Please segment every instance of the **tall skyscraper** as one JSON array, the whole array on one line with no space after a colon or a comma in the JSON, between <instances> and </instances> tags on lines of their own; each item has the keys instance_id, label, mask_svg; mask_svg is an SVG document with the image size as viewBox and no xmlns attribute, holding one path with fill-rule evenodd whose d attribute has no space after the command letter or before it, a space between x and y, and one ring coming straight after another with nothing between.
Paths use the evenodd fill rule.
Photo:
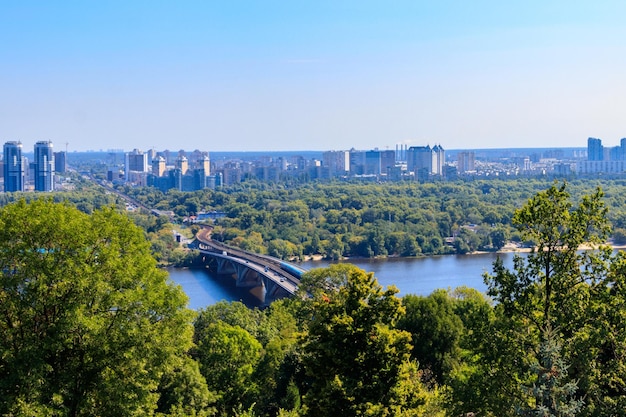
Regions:
<instances>
[{"instance_id":1,"label":"tall skyscraper","mask_svg":"<svg viewBox=\"0 0 626 417\"><path fill-rule=\"evenodd\" d=\"M433 164L433 168L432 173L436 175L443 175L444 171L443 166L444 168L445 162L445 152L444 148L440 145L435 145L432 150L434 155Z\"/></svg>"},{"instance_id":2,"label":"tall skyscraper","mask_svg":"<svg viewBox=\"0 0 626 417\"><path fill-rule=\"evenodd\" d=\"M351 149L349 152L349 163L350 173L354 175L362 175L365 173L366 157L366 152L361 150Z\"/></svg>"},{"instance_id":3,"label":"tall skyscraper","mask_svg":"<svg viewBox=\"0 0 626 417\"><path fill-rule=\"evenodd\" d=\"M208 154L204 154L198 161L198 170L202 170L205 176L209 176L211 174L210 165L210 159Z\"/></svg>"},{"instance_id":4,"label":"tall skyscraper","mask_svg":"<svg viewBox=\"0 0 626 417\"><path fill-rule=\"evenodd\" d=\"M156 158L152 160L152 174L156 177L162 177L164 174L166 170L166 163L165 159L161 156L157 156Z\"/></svg>"},{"instance_id":5,"label":"tall skyscraper","mask_svg":"<svg viewBox=\"0 0 626 417\"><path fill-rule=\"evenodd\" d=\"M472 171L475 171L475 153L472 151L465 151L463 152L459 152L457 156L458 163L457 166L459 173L464 173Z\"/></svg>"},{"instance_id":6,"label":"tall skyscraper","mask_svg":"<svg viewBox=\"0 0 626 417\"><path fill-rule=\"evenodd\" d=\"M589 161L600 161L604 160L604 151L601 139L589 137L588 140L588 148L587 152Z\"/></svg>"},{"instance_id":7,"label":"tall skyscraper","mask_svg":"<svg viewBox=\"0 0 626 417\"><path fill-rule=\"evenodd\" d=\"M49 192L54 190L54 159L53 146L51 141L40 141L35 144L34 150L35 162L34 176L35 190Z\"/></svg>"},{"instance_id":8,"label":"tall skyscraper","mask_svg":"<svg viewBox=\"0 0 626 417\"><path fill-rule=\"evenodd\" d=\"M21 142L13 141L9 141L4 144L4 191L7 192L24 191L24 161L22 155L22 146Z\"/></svg>"},{"instance_id":9,"label":"tall skyscraper","mask_svg":"<svg viewBox=\"0 0 626 417\"><path fill-rule=\"evenodd\" d=\"M365 162L363 170L364 175L381 175L381 152L378 150L365 151Z\"/></svg>"},{"instance_id":10,"label":"tall skyscraper","mask_svg":"<svg viewBox=\"0 0 626 417\"><path fill-rule=\"evenodd\" d=\"M55 172L58 173L65 173L67 170L67 152L65 151L61 151L59 152L55 152L54 155Z\"/></svg>"},{"instance_id":11,"label":"tall skyscraper","mask_svg":"<svg viewBox=\"0 0 626 417\"><path fill-rule=\"evenodd\" d=\"M445 150L439 145L435 145L432 149L429 145L425 146L410 147L407 151L407 170L413 172L416 179L424 180L433 175L443 175L444 171L443 169L445 160Z\"/></svg>"},{"instance_id":12,"label":"tall skyscraper","mask_svg":"<svg viewBox=\"0 0 626 417\"><path fill-rule=\"evenodd\" d=\"M185 155L181 155L177 158L176 162L175 167L180 170L181 174L182 175L186 175L189 168L188 160Z\"/></svg>"},{"instance_id":13,"label":"tall skyscraper","mask_svg":"<svg viewBox=\"0 0 626 417\"><path fill-rule=\"evenodd\" d=\"M131 177L131 173L148 173L148 154L136 149L132 151L125 154L125 180L129 181Z\"/></svg>"},{"instance_id":14,"label":"tall skyscraper","mask_svg":"<svg viewBox=\"0 0 626 417\"><path fill-rule=\"evenodd\" d=\"M381 173L387 175L395 167L396 163L396 152L392 150L385 150L381 152Z\"/></svg>"},{"instance_id":15,"label":"tall skyscraper","mask_svg":"<svg viewBox=\"0 0 626 417\"><path fill-rule=\"evenodd\" d=\"M347 175L345 174L350 171L350 151L325 151L322 155L323 166L328 168L329 174L330 177Z\"/></svg>"},{"instance_id":16,"label":"tall skyscraper","mask_svg":"<svg viewBox=\"0 0 626 417\"><path fill-rule=\"evenodd\" d=\"M412 146L407 151L407 170L414 172L415 176L426 177L432 173L433 167L433 159L434 155L430 146Z\"/></svg>"}]
</instances>

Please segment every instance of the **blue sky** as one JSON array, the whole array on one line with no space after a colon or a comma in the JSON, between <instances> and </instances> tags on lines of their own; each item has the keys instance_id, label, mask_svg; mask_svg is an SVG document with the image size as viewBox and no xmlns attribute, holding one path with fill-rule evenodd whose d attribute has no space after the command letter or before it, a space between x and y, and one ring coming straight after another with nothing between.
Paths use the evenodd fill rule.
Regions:
<instances>
[{"instance_id":1,"label":"blue sky","mask_svg":"<svg viewBox=\"0 0 626 417\"><path fill-rule=\"evenodd\" d=\"M155 1L58 1L0 0L0 141L21 140L27 149L39 140L52 140L57 148L80 150L151 148L218 151L301 150L395 148L396 144L421 145L441 144L446 149L473 148L586 146L587 136L601 137L606 146L615 146L626 133L626 24L626 1L421 1L417 0L359 1L271 1Z\"/></svg>"}]
</instances>

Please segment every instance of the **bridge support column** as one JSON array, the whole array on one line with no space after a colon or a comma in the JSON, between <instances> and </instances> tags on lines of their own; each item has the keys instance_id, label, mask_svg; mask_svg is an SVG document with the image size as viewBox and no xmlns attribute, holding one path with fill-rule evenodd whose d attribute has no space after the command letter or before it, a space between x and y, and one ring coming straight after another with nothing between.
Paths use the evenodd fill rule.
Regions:
<instances>
[{"instance_id":1,"label":"bridge support column","mask_svg":"<svg viewBox=\"0 0 626 417\"><path fill-rule=\"evenodd\" d=\"M217 260L217 273L220 274L232 274L237 273L236 268L230 260L223 258L219 257L215 257L213 258Z\"/></svg>"},{"instance_id":2,"label":"bridge support column","mask_svg":"<svg viewBox=\"0 0 626 417\"><path fill-rule=\"evenodd\" d=\"M268 304L275 300L288 297L291 295L290 293L274 281L267 278L262 279L266 289L265 299L264 303Z\"/></svg>"},{"instance_id":3,"label":"bridge support column","mask_svg":"<svg viewBox=\"0 0 626 417\"><path fill-rule=\"evenodd\" d=\"M250 287L263 286L263 283L259 273L255 270L252 269L247 266L238 263L234 265L236 270L237 276L237 287Z\"/></svg>"}]
</instances>

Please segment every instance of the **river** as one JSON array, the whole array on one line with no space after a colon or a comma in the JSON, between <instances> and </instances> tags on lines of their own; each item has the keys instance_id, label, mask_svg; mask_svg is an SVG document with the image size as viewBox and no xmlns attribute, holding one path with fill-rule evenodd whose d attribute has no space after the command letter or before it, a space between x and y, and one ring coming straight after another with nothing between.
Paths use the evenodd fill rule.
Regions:
<instances>
[{"instance_id":1,"label":"river","mask_svg":"<svg viewBox=\"0 0 626 417\"><path fill-rule=\"evenodd\" d=\"M513 253L496 254L486 253L484 254L436 256L416 258L362 259L348 261L360 268L373 273L383 287L394 285L398 288L400 297L407 294L427 295L437 289L455 288L461 286L466 286L485 292L486 288L482 276L484 272L491 272L493 263L499 255L508 267L512 267ZM170 278L181 286L190 299L189 308L200 309L222 300L243 302L249 306L261 306L261 302L246 290L236 288L233 279L211 274L204 270L169 269ZM329 266L329 261L310 261L300 264L305 269Z\"/></svg>"}]
</instances>

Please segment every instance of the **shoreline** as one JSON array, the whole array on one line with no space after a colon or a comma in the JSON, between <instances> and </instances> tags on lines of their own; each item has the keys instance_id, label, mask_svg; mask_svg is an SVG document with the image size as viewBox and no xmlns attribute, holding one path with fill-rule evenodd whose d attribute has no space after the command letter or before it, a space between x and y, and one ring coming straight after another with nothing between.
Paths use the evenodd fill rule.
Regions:
<instances>
[{"instance_id":1,"label":"shoreline","mask_svg":"<svg viewBox=\"0 0 626 417\"><path fill-rule=\"evenodd\" d=\"M475 255L493 253L530 253L533 248L527 247L521 247L514 243L508 243L502 248L496 251L478 251L470 252L464 255ZM392 255L391 256L387 256L371 258L363 257L345 257L338 260L339 261L348 261L352 259L379 259L400 258L404 257ZM318 261L325 261L324 257L321 255L310 255L305 257L301 262ZM617 245L610 242L608 242L604 245L616 250L626 250L626 244ZM417 257L443 256L452 255L459 255L452 252L452 254L426 255L414 256ZM581 245L578 250L587 250L594 249L594 247L587 245ZM408 258L415 258L413 257L405 257Z\"/></svg>"}]
</instances>

